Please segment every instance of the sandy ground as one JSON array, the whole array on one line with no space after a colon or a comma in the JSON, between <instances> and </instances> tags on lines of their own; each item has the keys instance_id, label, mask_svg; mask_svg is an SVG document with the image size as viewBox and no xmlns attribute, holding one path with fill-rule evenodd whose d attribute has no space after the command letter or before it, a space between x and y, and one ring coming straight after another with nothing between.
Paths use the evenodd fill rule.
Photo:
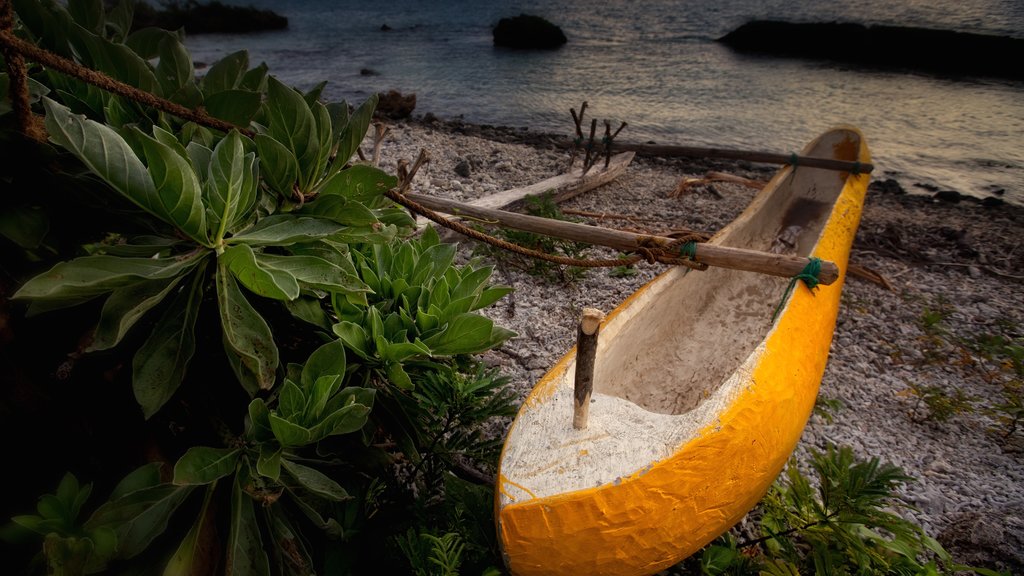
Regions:
<instances>
[{"instance_id":1,"label":"sandy ground","mask_svg":"<svg viewBox=\"0 0 1024 576\"><path fill-rule=\"evenodd\" d=\"M855 277L847 280L828 367L819 394L828 415L811 418L796 454L799 461L830 444L851 446L861 458L875 457L899 466L915 480L901 490L904 514L920 524L965 563L1024 570L1024 429L1010 433L1008 393L1020 402L1024 391L1005 343L1024 347L1024 207L967 202L951 203L903 193L893 181L872 183L850 261L880 275L887 286ZM576 318L584 306L610 310L664 267L642 264L626 274L598 268L582 273L555 269L542 276L526 272L529 263L503 257L497 261L494 282L512 285L517 290L487 311L498 323L520 334L484 358L510 376L521 397L574 343ZM380 166L391 172L402 158L411 162L422 148L433 158L415 179L415 192L465 200L532 183L563 172L569 152L551 145L551 138L524 131L420 120L392 124L381 148ZM577 220L604 226L659 233L684 228L713 232L737 216L756 191L737 184L697 185L681 196L674 193L679 182L715 170L767 181L775 168L736 162L637 158L623 177L560 206ZM586 256L613 257L611 251L588 249ZM1018 347L1017 369L1024 353Z\"/></svg>"}]
</instances>

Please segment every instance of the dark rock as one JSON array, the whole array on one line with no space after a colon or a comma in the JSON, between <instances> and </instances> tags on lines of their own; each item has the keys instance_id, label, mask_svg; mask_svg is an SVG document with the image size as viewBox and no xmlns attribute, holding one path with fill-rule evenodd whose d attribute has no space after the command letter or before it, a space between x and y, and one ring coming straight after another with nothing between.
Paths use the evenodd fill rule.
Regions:
<instances>
[{"instance_id":1,"label":"dark rock","mask_svg":"<svg viewBox=\"0 0 1024 576\"><path fill-rule=\"evenodd\" d=\"M465 160L460 160L455 166L454 170L456 174L462 177L466 178L470 177L471 173L471 166L469 162Z\"/></svg>"},{"instance_id":2,"label":"dark rock","mask_svg":"<svg viewBox=\"0 0 1024 576\"><path fill-rule=\"evenodd\" d=\"M963 512L958 515L938 537L939 542L952 554L955 562L997 570L1007 570L1011 573L1017 574L1024 570L1024 510L1011 508L1007 509Z\"/></svg>"},{"instance_id":3,"label":"dark rock","mask_svg":"<svg viewBox=\"0 0 1024 576\"><path fill-rule=\"evenodd\" d=\"M380 31L385 32L391 31L392 29L389 25L385 24L382 24L380 28Z\"/></svg>"},{"instance_id":4,"label":"dark rock","mask_svg":"<svg viewBox=\"0 0 1024 576\"><path fill-rule=\"evenodd\" d=\"M852 23L798 23L760 20L746 23L718 40L738 51L761 53L793 57L821 59L892 69L909 69L941 74L986 76L1016 79L1024 79L1024 67L1019 65L1019 59L1007 58L1007 54L1024 54L1024 39L941 30L881 25L866 26Z\"/></svg>"},{"instance_id":5,"label":"dark rock","mask_svg":"<svg viewBox=\"0 0 1024 576\"><path fill-rule=\"evenodd\" d=\"M1006 205L1006 201L1001 198L991 196L983 199L981 205L988 208L1001 207Z\"/></svg>"},{"instance_id":6,"label":"dark rock","mask_svg":"<svg viewBox=\"0 0 1024 576\"><path fill-rule=\"evenodd\" d=\"M360 75L363 76L375 76L380 74L376 71L372 69L368 68L361 68L360 71Z\"/></svg>"},{"instance_id":7,"label":"dark rock","mask_svg":"<svg viewBox=\"0 0 1024 576\"><path fill-rule=\"evenodd\" d=\"M965 198L958 192L950 190L937 191L933 196L934 199L942 202L953 203L958 203Z\"/></svg>"},{"instance_id":8,"label":"dark rock","mask_svg":"<svg viewBox=\"0 0 1024 576\"><path fill-rule=\"evenodd\" d=\"M380 93L378 103L376 110L377 115L393 119L399 119L408 118L412 113L416 105L416 94L412 93L405 95L395 90L391 90L386 93Z\"/></svg>"},{"instance_id":9,"label":"dark rock","mask_svg":"<svg viewBox=\"0 0 1024 576\"><path fill-rule=\"evenodd\" d=\"M173 30L183 28L187 34L215 33L242 33L285 29L288 25L288 19L270 10L263 10L250 6L246 7L227 5L215 0L203 4L195 0L172 0L168 2L162 2L160 10L145 2L136 2L132 25L133 30L151 27Z\"/></svg>"},{"instance_id":10,"label":"dark rock","mask_svg":"<svg viewBox=\"0 0 1024 576\"><path fill-rule=\"evenodd\" d=\"M882 193L887 194L901 195L906 193L905 191L898 181L891 179L872 181L869 186L869 189Z\"/></svg>"},{"instance_id":11,"label":"dark rock","mask_svg":"<svg viewBox=\"0 0 1024 576\"><path fill-rule=\"evenodd\" d=\"M539 16L524 14L511 18L502 18L493 30L494 46L522 49L555 49L565 44L568 40L563 32L559 27Z\"/></svg>"}]
</instances>

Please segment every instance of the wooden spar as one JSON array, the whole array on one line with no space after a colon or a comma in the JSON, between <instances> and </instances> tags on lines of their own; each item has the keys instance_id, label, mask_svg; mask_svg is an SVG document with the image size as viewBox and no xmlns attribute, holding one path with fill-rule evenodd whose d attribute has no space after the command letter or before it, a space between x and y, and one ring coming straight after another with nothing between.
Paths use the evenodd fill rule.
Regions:
<instances>
[{"instance_id":1,"label":"wooden spar","mask_svg":"<svg viewBox=\"0 0 1024 576\"><path fill-rule=\"evenodd\" d=\"M593 387L593 379L599 328L605 316L600 310L592 308L584 308L582 312L578 330L575 373L573 427L578 430L586 429L589 416L589 408Z\"/></svg>"},{"instance_id":2,"label":"wooden spar","mask_svg":"<svg viewBox=\"0 0 1024 576\"><path fill-rule=\"evenodd\" d=\"M492 209L483 208L452 200L412 193L407 193L406 197L430 209L456 216L468 216L491 224L568 240L609 247L624 252L632 252L640 248L661 248L674 244L675 238L640 234ZM694 261L712 266L741 270L789 278L801 273L810 260L806 258L703 243L697 243ZM829 285L839 278L839 270L835 262L822 262L819 278L819 284Z\"/></svg>"},{"instance_id":3,"label":"wooden spar","mask_svg":"<svg viewBox=\"0 0 1024 576\"><path fill-rule=\"evenodd\" d=\"M790 164L801 166L859 173L870 173L875 168L872 163L863 163L825 158L766 152L701 147L666 145L641 144L623 143L615 142L612 147L619 151L632 151L642 155L666 157L706 157L739 160L777 164Z\"/></svg>"}]
</instances>

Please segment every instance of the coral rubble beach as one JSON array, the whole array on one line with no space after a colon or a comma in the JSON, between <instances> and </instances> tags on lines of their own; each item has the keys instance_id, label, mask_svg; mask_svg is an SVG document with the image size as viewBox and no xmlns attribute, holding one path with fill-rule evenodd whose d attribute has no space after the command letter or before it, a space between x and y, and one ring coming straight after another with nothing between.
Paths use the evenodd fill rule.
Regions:
<instances>
[{"instance_id":1,"label":"coral rubble beach","mask_svg":"<svg viewBox=\"0 0 1024 576\"><path fill-rule=\"evenodd\" d=\"M922 525L963 563L1020 571L1024 564L1024 430L1003 438L1006 426L997 421L1004 385L1014 377L1004 358L988 358L978 342L996 334L1019 344L1024 337L1024 207L994 202L948 202L904 193L896 183L874 176L850 261L883 277L892 289L853 276L847 280L829 362L819 396L842 404L827 417L812 416L795 456L804 463L810 449L822 450L829 444L852 446L860 458L876 457L899 466L916 481L905 486L899 495L908 506L899 512ZM424 148L432 159L413 181L416 192L466 200L539 181L564 171L570 154L554 144L558 138L519 129L486 127L426 118L393 123L381 149L381 167L393 173L399 160L412 160ZM536 277L507 262L499 260L493 280L517 289L489 310L491 317L519 335L484 358L510 376L520 398L575 343L575 320L583 306L610 310L663 268L640 264L632 276L611 275L608 269L591 269L581 276ZM728 161L637 157L623 177L561 205L563 210L605 215L599 219L573 216L588 223L661 233L682 228L713 232L737 216L756 191L734 183L696 186L681 196L674 193L681 179L701 177L709 169L767 181L775 167ZM930 416L922 397L928 393L969 399L963 410L944 420ZM586 255L609 257L612 251L592 247ZM462 241L467 256L472 252L472 242Z\"/></svg>"}]
</instances>

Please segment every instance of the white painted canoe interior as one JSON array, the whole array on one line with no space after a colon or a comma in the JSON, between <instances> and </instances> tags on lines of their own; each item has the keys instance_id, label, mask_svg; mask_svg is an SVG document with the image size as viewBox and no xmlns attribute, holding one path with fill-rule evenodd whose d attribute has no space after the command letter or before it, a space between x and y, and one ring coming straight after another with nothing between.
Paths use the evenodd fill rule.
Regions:
<instances>
[{"instance_id":1,"label":"white painted canoe interior","mask_svg":"<svg viewBox=\"0 0 1024 576\"><path fill-rule=\"evenodd\" d=\"M629 320L616 323L601 335L594 378L596 392L623 398L653 412L678 415L692 410L727 378L768 334L774 311L788 281L782 278L720 268L711 268L702 272L679 271L654 281L664 286L641 295ZM741 215L713 238L712 243L784 254L809 255L824 228L836 197L841 192L844 175L831 170L800 168L779 173L774 181ZM829 137L804 154L810 156L833 157L834 142Z\"/></svg>"},{"instance_id":2,"label":"white painted canoe interior","mask_svg":"<svg viewBox=\"0 0 1024 576\"><path fill-rule=\"evenodd\" d=\"M606 321L599 337L589 426L584 430L572 429L574 362L560 364L561 371L549 373L555 391L548 397L524 404L507 438L501 464L501 505L601 485L631 474L671 454L717 417L739 392L772 325L772 316L788 284L788 279L717 268L694 272L679 266L661 275ZM781 170L740 216L716 234L711 243L789 254L809 255L819 239L845 181L846 173L801 167ZM804 149L803 155L855 161L859 145L859 133L834 129Z\"/></svg>"}]
</instances>

